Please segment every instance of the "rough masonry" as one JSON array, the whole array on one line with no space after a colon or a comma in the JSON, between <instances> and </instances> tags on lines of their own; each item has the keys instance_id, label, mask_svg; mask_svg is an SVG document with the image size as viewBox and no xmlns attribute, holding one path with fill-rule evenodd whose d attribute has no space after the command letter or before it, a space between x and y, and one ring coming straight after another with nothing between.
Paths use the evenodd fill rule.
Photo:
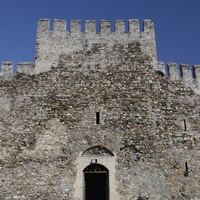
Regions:
<instances>
[{"instance_id":1,"label":"rough masonry","mask_svg":"<svg viewBox=\"0 0 200 200\"><path fill-rule=\"evenodd\" d=\"M17 63L17 73L13 75L13 62L2 62L0 78L0 199L5 200L17 199L40 200L63 199L76 200L89 200L93 199L110 200L200 200L200 71L200 66L179 65L172 63L165 64L157 60L154 27L152 20L144 20L143 31L140 31L138 20L129 20L129 31L125 32L125 23L121 20L115 21L115 31L111 32L110 21L100 21L100 31L96 32L96 21L85 21L85 31L81 31L81 21L70 21L70 31L66 31L66 20L54 20L54 31L50 30L50 19L40 19L38 23L36 46L36 57L34 63Z\"/></svg>"}]
</instances>

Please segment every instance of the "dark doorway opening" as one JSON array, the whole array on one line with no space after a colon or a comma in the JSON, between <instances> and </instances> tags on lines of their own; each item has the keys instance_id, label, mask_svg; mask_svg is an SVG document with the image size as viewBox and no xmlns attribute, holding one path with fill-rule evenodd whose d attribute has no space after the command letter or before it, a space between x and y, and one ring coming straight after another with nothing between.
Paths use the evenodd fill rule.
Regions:
<instances>
[{"instance_id":1,"label":"dark doorway opening","mask_svg":"<svg viewBox=\"0 0 200 200\"><path fill-rule=\"evenodd\" d=\"M108 169L104 166L100 164L94 163L92 163L83 170L84 174L85 188L84 195L85 193L85 200L109 200L109 173Z\"/></svg>"}]
</instances>

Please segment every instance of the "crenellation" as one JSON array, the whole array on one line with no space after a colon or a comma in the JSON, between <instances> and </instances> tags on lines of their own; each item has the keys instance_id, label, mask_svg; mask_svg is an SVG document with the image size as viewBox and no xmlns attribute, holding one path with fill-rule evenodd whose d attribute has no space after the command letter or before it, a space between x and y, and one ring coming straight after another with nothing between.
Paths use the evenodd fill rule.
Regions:
<instances>
[{"instance_id":1,"label":"crenellation","mask_svg":"<svg viewBox=\"0 0 200 200\"><path fill-rule=\"evenodd\" d=\"M23 73L27 75L33 74L34 72L35 63L33 62L20 62L18 63L17 64L17 73Z\"/></svg>"},{"instance_id":2,"label":"crenellation","mask_svg":"<svg viewBox=\"0 0 200 200\"><path fill-rule=\"evenodd\" d=\"M150 33L154 34L154 22L152 20L146 19L144 20L143 21L143 28L144 32L150 34Z\"/></svg>"},{"instance_id":3,"label":"crenellation","mask_svg":"<svg viewBox=\"0 0 200 200\"><path fill-rule=\"evenodd\" d=\"M14 63L12 62L2 62L0 76L2 79L8 79L12 77L13 75Z\"/></svg>"},{"instance_id":4,"label":"crenellation","mask_svg":"<svg viewBox=\"0 0 200 200\"><path fill-rule=\"evenodd\" d=\"M91 33L89 34L93 33L96 33L96 21L92 20L86 20L85 25L85 33Z\"/></svg>"},{"instance_id":5,"label":"crenellation","mask_svg":"<svg viewBox=\"0 0 200 200\"><path fill-rule=\"evenodd\" d=\"M197 65L191 66L187 64L183 64L177 65L179 64L171 62L167 63L167 65L165 68L165 63L161 62L157 62L157 63L154 69L157 70L162 71L165 75L170 77L171 80L175 80L180 79L186 80L185 81L190 79L193 83L193 79L198 78L199 75L198 74L197 76L200 65Z\"/></svg>"},{"instance_id":6,"label":"crenellation","mask_svg":"<svg viewBox=\"0 0 200 200\"><path fill-rule=\"evenodd\" d=\"M124 33L125 31L125 21L123 20L117 20L115 21L115 25L114 29L116 33Z\"/></svg>"},{"instance_id":7,"label":"crenellation","mask_svg":"<svg viewBox=\"0 0 200 200\"><path fill-rule=\"evenodd\" d=\"M180 68L182 76L182 77L186 77L187 75L187 77L192 76L191 69L191 68L189 64L180 64Z\"/></svg>"},{"instance_id":8,"label":"crenellation","mask_svg":"<svg viewBox=\"0 0 200 200\"><path fill-rule=\"evenodd\" d=\"M111 32L111 25L109 20L100 20L100 31L99 29L100 33L107 34Z\"/></svg>"},{"instance_id":9,"label":"crenellation","mask_svg":"<svg viewBox=\"0 0 200 200\"><path fill-rule=\"evenodd\" d=\"M197 65L191 66L187 64L182 64L178 65L177 63L168 63L166 67L163 62L157 62L156 66L154 68L157 72L157 70L163 73L166 77L170 77L170 78L172 81L179 80L187 87L189 87L193 89L198 95L200 92L199 87L200 89L200 65Z\"/></svg>"},{"instance_id":10,"label":"crenellation","mask_svg":"<svg viewBox=\"0 0 200 200\"><path fill-rule=\"evenodd\" d=\"M53 31L58 32L66 32L67 28L66 20L55 19L54 22L54 27Z\"/></svg>"},{"instance_id":11,"label":"crenellation","mask_svg":"<svg viewBox=\"0 0 200 200\"><path fill-rule=\"evenodd\" d=\"M70 24L70 32L73 33L80 33L81 31L81 21L79 20L72 20Z\"/></svg>"},{"instance_id":12,"label":"crenellation","mask_svg":"<svg viewBox=\"0 0 200 200\"><path fill-rule=\"evenodd\" d=\"M189 87L192 88L198 95L200 92L199 88L200 84L198 77L197 79L198 67L196 68L195 66L191 66L187 64L180 64L180 69L181 79L183 83L186 87Z\"/></svg>"},{"instance_id":13,"label":"crenellation","mask_svg":"<svg viewBox=\"0 0 200 200\"><path fill-rule=\"evenodd\" d=\"M114 34L111 30L111 24L109 20L101 20L99 25L100 27L99 34L96 29L96 20L85 20L85 31L81 32L81 20L72 20L70 23L70 33L67 29L67 24L66 20L56 19L54 21L54 26L53 31L50 31L50 19L40 19L38 22L36 47L36 57L35 64L31 63L18 63L16 72L28 74L40 73L45 71L49 71L51 67L55 67L58 63L59 56L62 54L69 54L73 51L86 49L90 50L92 48L92 44L128 44L136 41L140 43L141 47L141 51L152 58L152 63L154 66L154 70L157 70L168 76L173 80L177 80L181 78L185 85L197 88L198 82L198 64L191 68L189 65L183 65L179 66L175 63L168 63L166 67L164 63L157 61L157 56L153 21L147 19L143 20L143 32L140 31L139 19L130 19L128 22L128 33L125 28L125 20L116 20L114 24ZM1 77L4 74L12 74L9 67L5 72L1 71ZM105 69L105 65L104 67L101 69Z\"/></svg>"},{"instance_id":14,"label":"crenellation","mask_svg":"<svg viewBox=\"0 0 200 200\"><path fill-rule=\"evenodd\" d=\"M140 32L140 28L139 21L138 19L129 19L128 24L129 33L130 32L136 34Z\"/></svg>"},{"instance_id":15,"label":"crenellation","mask_svg":"<svg viewBox=\"0 0 200 200\"><path fill-rule=\"evenodd\" d=\"M53 31L58 31L66 32L67 30L67 25L66 20L56 19L54 21L53 27ZM140 28L139 21L138 19L129 19L128 22L128 32L134 33L138 33L140 32ZM38 24L37 31L40 32L45 32L50 31L50 19L40 19L38 20ZM148 33L148 34L153 33L154 35L154 24L152 20L143 20L143 32ZM100 20L100 32L106 33L110 33L111 31L111 24L109 20ZM86 20L85 23L85 32L89 33L92 32L97 32L96 27L96 21L92 20ZM81 20L71 20L70 23L70 32L76 33L81 31ZM114 32L126 32L125 25L125 21L123 20L116 20L114 23Z\"/></svg>"},{"instance_id":16,"label":"crenellation","mask_svg":"<svg viewBox=\"0 0 200 200\"><path fill-rule=\"evenodd\" d=\"M189 87L194 87L194 79L193 79L190 65L186 64L180 64L180 68L182 76L182 79L185 85Z\"/></svg>"},{"instance_id":17,"label":"crenellation","mask_svg":"<svg viewBox=\"0 0 200 200\"><path fill-rule=\"evenodd\" d=\"M166 75L165 67L165 63L163 62L157 62L157 63L154 69L155 70L162 73L164 75Z\"/></svg>"},{"instance_id":18,"label":"crenellation","mask_svg":"<svg viewBox=\"0 0 200 200\"><path fill-rule=\"evenodd\" d=\"M168 70L169 76L172 80L176 80L180 79L179 72L178 64L176 63L169 63L167 64L168 68L169 72Z\"/></svg>"},{"instance_id":19,"label":"crenellation","mask_svg":"<svg viewBox=\"0 0 200 200\"><path fill-rule=\"evenodd\" d=\"M38 22L37 33L46 32L50 31L50 19L39 19Z\"/></svg>"}]
</instances>

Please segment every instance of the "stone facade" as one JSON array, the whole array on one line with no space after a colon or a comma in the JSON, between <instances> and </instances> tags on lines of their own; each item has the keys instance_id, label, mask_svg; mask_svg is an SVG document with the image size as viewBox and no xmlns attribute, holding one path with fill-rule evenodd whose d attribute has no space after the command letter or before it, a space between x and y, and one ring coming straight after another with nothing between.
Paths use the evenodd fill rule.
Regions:
<instances>
[{"instance_id":1,"label":"stone facade","mask_svg":"<svg viewBox=\"0 0 200 200\"><path fill-rule=\"evenodd\" d=\"M108 200L182 200L186 199L196 200L200 199L200 76L200 66L179 65L170 62L166 67L162 62L157 62L154 26L152 20L144 20L144 32L140 31L138 20L129 20L129 31L125 33L124 21L115 21L115 32L110 32L110 21L100 21L100 32L96 33L96 26L94 21L87 21L85 25L85 31L81 32L80 21L71 21L70 32L66 30L66 20L54 20L54 30L50 31L49 19L41 19L38 23L35 63L18 63L17 74L12 74L13 63L9 62L2 63L0 78L0 111L1 115L0 128L0 199L5 200L18 199L39 200L51 200L57 199L82 200L90 192L86 190L85 169L91 166L90 162L96 159L98 163L105 167L108 171L109 186L107 186Z\"/></svg>"}]
</instances>

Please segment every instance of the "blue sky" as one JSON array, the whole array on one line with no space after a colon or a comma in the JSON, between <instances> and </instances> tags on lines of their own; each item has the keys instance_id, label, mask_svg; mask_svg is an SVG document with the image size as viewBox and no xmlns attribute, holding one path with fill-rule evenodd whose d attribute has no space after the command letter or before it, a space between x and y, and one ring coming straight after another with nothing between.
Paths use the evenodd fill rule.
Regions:
<instances>
[{"instance_id":1,"label":"blue sky","mask_svg":"<svg viewBox=\"0 0 200 200\"><path fill-rule=\"evenodd\" d=\"M90 19L98 21L106 19L111 21L112 25L116 19L122 19L127 22L130 19L139 19L142 24L142 19L151 19L154 21L156 34L158 60L166 63L171 62L181 63L193 65L196 64L200 64L200 0L0 0L0 62L5 61L14 61L15 65L19 62L23 61L30 62L34 61L35 49L35 44L37 21L40 18L50 18L53 23L53 19L64 19L69 21L75 19L86 20Z\"/></svg>"}]
</instances>

